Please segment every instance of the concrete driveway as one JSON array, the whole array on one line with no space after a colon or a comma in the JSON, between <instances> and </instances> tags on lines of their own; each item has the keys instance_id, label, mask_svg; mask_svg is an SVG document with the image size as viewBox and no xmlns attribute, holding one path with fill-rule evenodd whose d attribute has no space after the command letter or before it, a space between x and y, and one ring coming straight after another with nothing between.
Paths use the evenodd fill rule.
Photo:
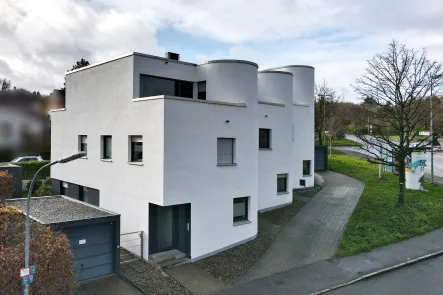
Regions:
<instances>
[{"instance_id":1,"label":"concrete driveway","mask_svg":"<svg viewBox=\"0 0 443 295\"><path fill-rule=\"evenodd\" d=\"M340 239L347 222L353 211L359 199L364 187L363 183L353 178L330 171L322 173L326 183L325 187L317 193L315 197L304 206L301 210L280 233L271 245L241 279L241 283L247 282L298 267L328 259L334 256Z\"/></svg>"},{"instance_id":2,"label":"concrete driveway","mask_svg":"<svg viewBox=\"0 0 443 295\"><path fill-rule=\"evenodd\" d=\"M128 283L123 279L116 275L111 275L102 278L94 279L82 282L80 284L76 295L131 295L145 295L136 288Z\"/></svg>"}]
</instances>

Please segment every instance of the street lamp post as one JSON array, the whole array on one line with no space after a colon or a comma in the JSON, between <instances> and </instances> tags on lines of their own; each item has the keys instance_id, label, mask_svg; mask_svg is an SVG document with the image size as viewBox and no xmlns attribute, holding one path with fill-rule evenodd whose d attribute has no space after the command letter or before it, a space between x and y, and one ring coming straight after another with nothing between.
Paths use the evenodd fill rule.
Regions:
<instances>
[{"instance_id":1,"label":"street lamp post","mask_svg":"<svg viewBox=\"0 0 443 295\"><path fill-rule=\"evenodd\" d=\"M27 199L26 210L26 222L25 245L25 268L29 268L29 259L30 229L30 203L32 191L33 191L34 183L40 171L55 164L59 163L63 164L80 158L86 156L86 152L79 152L49 163L41 167L35 174L31 182L29 189ZM24 295L29 295L29 284L27 281L24 286Z\"/></svg>"},{"instance_id":2,"label":"street lamp post","mask_svg":"<svg viewBox=\"0 0 443 295\"><path fill-rule=\"evenodd\" d=\"M433 122L433 84L434 80L441 78L443 74L439 74L441 75L437 75L431 76L430 99L430 125L431 145L431 183L434 183L434 161L433 157L434 151L433 152L434 141Z\"/></svg>"}]
</instances>

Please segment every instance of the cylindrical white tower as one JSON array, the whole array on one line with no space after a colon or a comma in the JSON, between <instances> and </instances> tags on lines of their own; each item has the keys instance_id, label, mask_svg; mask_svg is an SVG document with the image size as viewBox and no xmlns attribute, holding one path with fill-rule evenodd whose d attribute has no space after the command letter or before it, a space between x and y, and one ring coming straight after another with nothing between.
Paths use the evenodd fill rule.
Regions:
<instances>
[{"instance_id":1,"label":"cylindrical white tower","mask_svg":"<svg viewBox=\"0 0 443 295\"><path fill-rule=\"evenodd\" d=\"M197 71L197 76L199 80L206 81L206 94L207 100L212 100L216 101L242 103L252 103L256 104L257 100L257 75L258 65L252 62L239 60L214 60L212 61L208 61L198 66Z\"/></svg>"},{"instance_id":2,"label":"cylindrical white tower","mask_svg":"<svg viewBox=\"0 0 443 295\"><path fill-rule=\"evenodd\" d=\"M259 71L258 80L258 88L259 100L269 102L279 103L287 105L288 107L292 105L293 95L293 77L292 73L283 71L269 71L265 70L263 71Z\"/></svg>"},{"instance_id":3,"label":"cylindrical white tower","mask_svg":"<svg viewBox=\"0 0 443 295\"><path fill-rule=\"evenodd\" d=\"M292 122L293 76L291 73L282 71L260 71L258 75L258 87L259 97L257 113L259 133L259 141L258 174L258 207L259 211L265 211L286 205L292 202L292 150ZM268 147L263 148L263 139L267 136Z\"/></svg>"},{"instance_id":4,"label":"cylindrical white tower","mask_svg":"<svg viewBox=\"0 0 443 295\"><path fill-rule=\"evenodd\" d=\"M293 188L311 187L314 186L314 117L315 113L314 108L315 97L314 96L315 70L313 66L297 65L292 65L271 69L272 70L289 72L293 74L293 135L294 139L293 146L293 175L292 180Z\"/></svg>"}]
</instances>

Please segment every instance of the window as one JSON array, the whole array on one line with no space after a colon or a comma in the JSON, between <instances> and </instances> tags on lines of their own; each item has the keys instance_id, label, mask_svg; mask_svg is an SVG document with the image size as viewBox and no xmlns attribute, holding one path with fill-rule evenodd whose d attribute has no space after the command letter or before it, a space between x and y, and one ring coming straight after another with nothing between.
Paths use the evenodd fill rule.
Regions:
<instances>
[{"instance_id":1,"label":"window","mask_svg":"<svg viewBox=\"0 0 443 295\"><path fill-rule=\"evenodd\" d=\"M84 202L89 203L88 188L86 187L80 187L79 190L80 193L79 200Z\"/></svg>"},{"instance_id":2,"label":"window","mask_svg":"<svg viewBox=\"0 0 443 295\"><path fill-rule=\"evenodd\" d=\"M304 160L303 163L303 176L309 176L311 175L310 171L310 167L311 161L309 160Z\"/></svg>"},{"instance_id":3,"label":"window","mask_svg":"<svg viewBox=\"0 0 443 295\"><path fill-rule=\"evenodd\" d=\"M270 149L271 147L270 141L271 139L271 129L264 129L260 128L259 131L259 148L262 149Z\"/></svg>"},{"instance_id":4,"label":"window","mask_svg":"<svg viewBox=\"0 0 443 295\"><path fill-rule=\"evenodd\" d=\"M141 75L140 78L140 97L146 97L160 95L166 95L184 97L189 98L193 98L193 83L191 82L151 76Z\"/></svg>"},{"instance_id":5,"label":"window","mask_svg":"<svg viewBox=\"0 0 443 295\"><path fill-rule=\"evenodd\" d=\"M278 193L287 192L287 174L278 174L277 177L277 191Z\"/></svg>"},{"instance_id":6,"label":"window","mask_svg":"<svg viewBox=\"0 0 443 295\"><path fill-rule=\"evenodd\" d=\"M248 197L242 197L240 198L234 198L233 201L233 221L234 223L248 220Z\"/></svg>"},{"instance_id":7,"label":"window","mask_svg":"<svg viewBox=\"0 0 443 295\"><path fill-rule=\"evenodd\" d=\"M230 165L234 164L234 153L235 139L233 138L217 138L217 164L220 165Z\"/></svg>"},{"instance_id":8,"label":"window","mask_svg":"<svg viewBox=\"0 0 443 295\"><path fill-rule=\"evenodd\" d=\"M87 136L85 135L80 135L79 138L79 151L87 153Z\"/></svg>"},{"instance_id":9,"label":"window","mask_svg":"<svg viewBox=\"0 0 443 295\"><path fill-rule=\"evenodd\" d=\"M205 100L206 100L206 81L202 81L197 83L198 95L198 99Z\"/></svg>"},{"instance_id":10,"label":"window","mask_svg":"<svg viewBox=\"0 0 443 295\"><path fill-rule=\"evenodd\" d=\"M102 159L112 159L112 136L102 136Z\"/></svg>"},{"instance_id":11,"label":"window","mask_svg":"<svg viewBox=\"0 0 443 295\"><path fill-rule=\"evenodd\" d=\"M143 154L143 147L142 136L130 136L130 162L142 162Z\"/></svg>"},{"instance_id":12,"label":"window","mask_svg":"<svg viewBox=\"0 0 443 295\"><path fill-rule=\"evenodd\" d=\"M61 182L60 193L62 195L68 195L68 183L64 182Z\"/></svg>"}]
</instances>

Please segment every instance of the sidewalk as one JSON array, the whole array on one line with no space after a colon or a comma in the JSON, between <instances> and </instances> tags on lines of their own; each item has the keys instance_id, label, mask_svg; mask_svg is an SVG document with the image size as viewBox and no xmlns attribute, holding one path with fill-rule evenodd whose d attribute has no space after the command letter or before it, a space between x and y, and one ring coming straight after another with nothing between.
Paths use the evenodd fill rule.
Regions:
<instances>
[{"instance_id":1,"label":"sidewalk","mask_svg":"<svg viewBox=\"0 0 443 295\"><path fill-rule=\"evenodd\" d=\"M401 242L377 248L372 251L338 259L333 259L294 269L265 278L238 285L230 289L224 291L216 294L258 294L301 294L310 294L354 279L377 270L385 268L425 255L435 252L443 249L443 228L431 232L424 235L415 237Z\"/></svg>"},{"instance_id":2,"label":"sidewalk","mask_svg":"<svg viewBox=\"0 0 443 295\"><path fill-rule=\"evenodd\" d=\"M301 210L282 230L271 245L247 272L239 282L242 283L254 280L295 268L332 258L335 254L339 241L347 222L355 207L363 190L364 186L360 181L338 173L328 171L322 174L327 184Z\"/></svg>"}]
</instances>

